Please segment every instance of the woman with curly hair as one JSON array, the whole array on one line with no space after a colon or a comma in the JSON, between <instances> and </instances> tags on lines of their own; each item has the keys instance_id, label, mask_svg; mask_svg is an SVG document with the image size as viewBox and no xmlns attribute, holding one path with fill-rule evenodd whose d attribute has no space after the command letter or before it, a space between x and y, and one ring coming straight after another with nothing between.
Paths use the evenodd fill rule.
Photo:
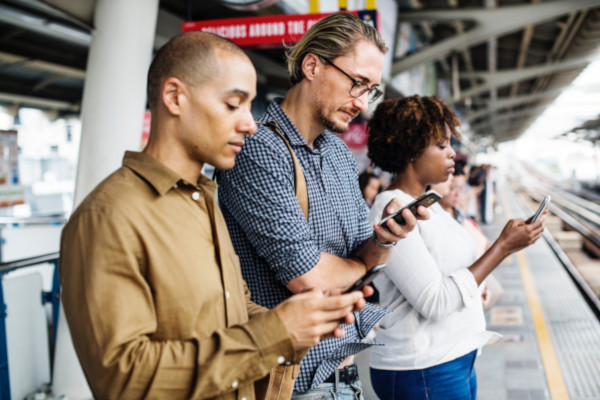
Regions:
<instances>
[{"instance_id":1,"label":"woman with curly hair","mask_svg":"<svg viewBox=\"0 0 600 400\"><path fill-rule=\"evenodd\" d=\"M374 281L380 293L381 306L393 312L382 320L376 340L386 346L377 346L371 350L371 380L376 393L382 400L413 399L474 400L476 396L475 357L478 349L500 336L486 330L480 294L478 287L488 274L507 256L533 243L541 236L543 229L543 218L531 225L520 219L509 221L494 244L478 260L472 240L461 226L437 203L429 207L430 219L418 222L414 231L396 245L385 272ZM460 139L459 121L454 112L437 97L412 97L384 101L377 108L368 125L368 155L376 166L395 175L391 185L375 199L369 218L373 224L381 219L383 207L393 198L399 198L402 204L407 204L425 192L428 185L444 182L454 171L455 153L450 144L451 136Z\"/></svg>"}]
</instances>

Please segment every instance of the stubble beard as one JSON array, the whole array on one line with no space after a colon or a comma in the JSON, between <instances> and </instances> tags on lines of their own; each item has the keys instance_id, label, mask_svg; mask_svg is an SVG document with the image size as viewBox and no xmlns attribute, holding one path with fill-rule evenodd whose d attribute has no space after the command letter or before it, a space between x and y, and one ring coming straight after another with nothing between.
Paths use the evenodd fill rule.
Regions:
<instances>
[{"instance_id":1,"label":"stubble beard","mask_svg":"<svg viewBox=\"0 0 600 400\"><path fill-rule=\"evenodd\" d=\"M331 132L340 134L348 131L349 127L349 123L345 126L341 126L337 125L334 121L326 116L323 112L324 109L326 109L325 106L326 101L323 101L325 95L320 89L314 93L312 99L316 107L318 117L323 127Z\"/></svg>"},{"instance_id":2,"label":"stubble beard","mask_svg":"<svg viewBox=\"0 0 600 400\"><path fill-rule=\"evenodd\" d=\"M349 122L346 126L341 126L337 125L334 121L328 118L322 113L321 109L319 109L319 118L323 126L328 130L332 132L340 134L345 132L348 131L349 127Z\"/></svg>"}]
</instances>

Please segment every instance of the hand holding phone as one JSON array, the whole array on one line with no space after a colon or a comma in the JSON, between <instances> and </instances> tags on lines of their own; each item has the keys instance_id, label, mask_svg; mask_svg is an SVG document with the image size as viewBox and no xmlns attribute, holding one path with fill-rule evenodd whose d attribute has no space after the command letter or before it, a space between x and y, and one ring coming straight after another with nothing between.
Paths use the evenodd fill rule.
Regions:
<instances>
[{"instance_id":1,"label":"hand holding phone","mask_svg":"<svg viewBox=\"0 0 600 400\"><path fill-rule=\"evenodd\" d=\"M377 265L368 271L362 278L358 280L347 290L343 293L347 293L358 290L362 290L365 286L372 282L386 267L385 263L384 264Z\"/></svg>"},{"instance_id":2,"label":"hand holding phone","mask_svg":"<svg viewBox=\"0 0 600 400\"><path fill-rule=\"evenodd\" d=\"M389 228L386 223L389 219L393 218L399 225L404 225L406 222L402 214L403 211L408 208L412 213L413 215L417 216L417 210L419 206L428 207L435 203L441 199L441 195L433 190L429 190L424 194L419 197L409 204L398 211L383 218L378 224L389 231Z\"/></svg>"},{"instance_id":3,"label":"hand holding phone","mask_svg":"<svg viewBox=\"0 0 600 400\"><path fill-rule=\"evenodd\" d=\"M526 220L526 223L529 224L536 222L542 214L544 210L547 206L551 199L551 196L547 195L544 199L536 211L531 217Z\"/></svg>"}]
</instances>

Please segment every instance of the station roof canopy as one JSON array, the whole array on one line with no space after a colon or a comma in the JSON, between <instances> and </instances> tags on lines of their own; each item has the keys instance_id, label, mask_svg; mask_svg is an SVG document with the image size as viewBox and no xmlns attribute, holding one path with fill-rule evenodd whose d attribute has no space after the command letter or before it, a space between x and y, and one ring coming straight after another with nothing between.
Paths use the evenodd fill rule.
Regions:
<instances>
[{"instance_id":1,"label":"station roof canopy","mask_svg":"<svg viewBox=\"0 0 600 400\"><path fill-rule=\"evenodd\" d=\"M434 64L439 78L446 80L450 88L444 99L459 111L473 138L483 138L494 143L519 137L591 61L600 58L600 0L398 0L398 24L410 24L418 37L419 46L405 55L393 47L392 77L424 64ZM0 103L9 109L26 106L56 111L58 115L78 112L82 96L88 50L91 40L95 0L3 0L0 4ZM235 10L216 0L160 0L160 6L155 43L156 49L180 31L183 20L215 19L289 12L283 1L253 12ZM280 50L250 51L250 56L266 76L266 84L286 90L288 83ZM412 94L399 92L388 85L387 97Z\"/></svg>"}]
</instances>

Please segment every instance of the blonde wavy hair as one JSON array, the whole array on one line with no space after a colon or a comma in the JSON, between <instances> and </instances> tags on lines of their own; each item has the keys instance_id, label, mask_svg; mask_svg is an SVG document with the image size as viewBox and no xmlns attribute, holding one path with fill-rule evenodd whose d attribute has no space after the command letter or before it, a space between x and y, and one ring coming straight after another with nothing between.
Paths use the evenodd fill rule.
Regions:
<instances>
[{"instance_id":1,"label":"blonde wavy hair","mask_svg":"<svg viewBox=\"0 0 600 400\"><path fill-rule=\"evenodd\" d=\"M386 53L389 49L379 33L374 27L363 22L358 16L345 12L336 12L320 20L311 27L296 44L286 49L286 62L292 86L301 81L304 77L302 70L302 64L305 54L313 53L321 57L331 60L341 56L345 56L350 54L359 40L366 40L375 44L382 53Z\"/></svg>"}]
</instances>

